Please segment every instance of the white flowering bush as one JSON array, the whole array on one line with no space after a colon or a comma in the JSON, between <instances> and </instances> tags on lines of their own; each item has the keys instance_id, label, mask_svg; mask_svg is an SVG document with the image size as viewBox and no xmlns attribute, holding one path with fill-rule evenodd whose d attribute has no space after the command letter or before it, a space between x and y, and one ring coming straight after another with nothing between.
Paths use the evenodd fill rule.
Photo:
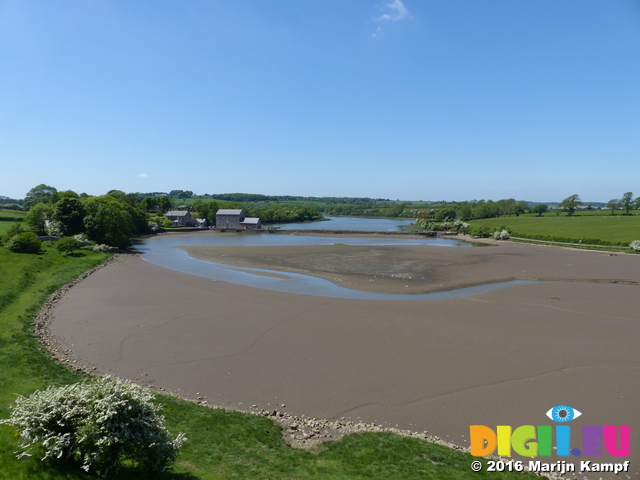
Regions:
<instances>
[{"instance_id":1,"label":"white flowering bush","mask_svg":"<svg viewBox=\"0 0 640 480\"><path fill-rule=\"evenodd\" d=\"M132 383L107 376L57 388L51 387L44 391L37 391L29 397L19 396L13 408L11 417L0 422L14 426L22 441L18 457L30 456L35 452L44 452L42 460L52 460L79 464L84 471L96 473L104 477L119 470L124 461L128 460L151 471L163 471L176 460L180 447L186 439L182 433L173 439L163 424L164 419L160 414L161 408L153 403L153 394Z\"/></svg>"},{"instance_id":2,"label":"white flowering bush","mask_svg":"<svg viewBox=\"0 0 640 480\"><path fill-rule=\"evenodd\" d=\"M105 244L97 244L93 246L93 251L96 252L100 252L107 253L112 251L114 249L110 246ZM116 250L117 252L117 247Z\"/></svg>"},{"instance_id":3,"label":"white flowering bush","mask_svg":"<svg viewBox=\"0 0 640 480\"><path fill-rule=\"evenodd\" d=\"M459 219L456 219L453 223L453 228L458 231L462 233L467 233L469 230L470 224L466 223Z\"/></svg>"},{"instance_id":4,"label":"white flowering bush","mask_svg":"<svg viewBox=\"0 0 640 480\"><path fill-rule=\"evenodd\" d=\"M153 232L158 232L160 229L160 227L158 223L154 222L149 222L148 225L149 230Z\"/></svg>"},{"instance_id":5,"label":"white flowering bush","mask_svg":"<svg viewBox=\"0 0 640 480\"><path fill-rule=\"evenodd\" d=\"M635 252L640 252L640 240L633 240L629 245L630 248Z\"/></svg>"},{"instance_id":6,"label":"white flowering bush","mask_svg":"<svg viewBox=\"0 0 640 480\"><path fill-rule=\"evenodd\" d=\"M61 222L54 221L50 221L47 226L47 231L48 235L53 236L57 236L59 237L64 235L63 229L61 224L59 223Z\"/></svg>"},{"instance_id":7,"label":"white flowering bush","mask_svg":"<svg viewBox=\"0 0 640 480\"><path fill-rule=\"evenodd\" d=\"M74 234L73 238L80 242L83 246L87 246L91 244L91 243L88 238L88 236L84 233L80 233L75 235Z\"/></svg>"},{"instance_id":8,"label":"white flowering bush","mask_svg":"<svg viewBox=\"0 0 640 480\"><path fill-rule=\"evenodd\" d=\"M509 232L505 229L500 230L502 231L494 231L492 235L494 239L503 240L508 240L510 237Z\"/></svg>"}]
</instances>

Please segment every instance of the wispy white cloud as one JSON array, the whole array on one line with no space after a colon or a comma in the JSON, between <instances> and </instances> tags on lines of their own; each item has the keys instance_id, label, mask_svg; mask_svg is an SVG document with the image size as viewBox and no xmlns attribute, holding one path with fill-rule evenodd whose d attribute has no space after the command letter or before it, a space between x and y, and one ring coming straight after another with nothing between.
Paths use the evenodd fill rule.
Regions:
<instances>
[{"instance_id":1,"label":"wispy white cloud","mask_svg":"<svg viewBox=\"0 0 640 480\"><path fill-rule=\"evenodd\" d=\"M146 173L140 173L139 175L138 173L138 178L142 178L145 179L149 177L150 176Z\"/></svg>"},{"instance_id":2,"label":"wispy white cloud","mask_svg":"<svg viewBox=\"0 0 640 480\"><path fill-rule=\"evenodd\" d=\"M401 0L391 0L384 5L382 9L385 13L376 19L379 21L385 22L392 21L398 21L403 19L409 16L409 12Z\"/></svg>"}]
</instances>

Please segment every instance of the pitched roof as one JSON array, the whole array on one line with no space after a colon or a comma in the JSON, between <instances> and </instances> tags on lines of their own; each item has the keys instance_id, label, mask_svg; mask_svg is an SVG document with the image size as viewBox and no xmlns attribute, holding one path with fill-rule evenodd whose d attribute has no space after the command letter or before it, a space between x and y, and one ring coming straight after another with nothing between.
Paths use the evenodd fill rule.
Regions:
<instances>
[{"instance_id":1,"label":"pitched roof","mask_svg":"<svg viewBox=\"0 0 640 480\"><path fill-rule=\"evenodd\" d=\"M216 214L217 215L240 215L244 212L243 211L242 209L219 209Z\"/></svg>"},{"instance_id":2,"label":"pitched roof","mask_svg":"<svg viewBox=\"0 0 640 480\"><path fill-rule=\"evenodd\" d=\"M261 220L259 218L255 217L247 217L241 222L239 223L244 224L259 224L257 223Z\"/></svg>"},{"instance_id":3,"label":"pitched roof","mask_svg":"<svg viewBox=\"0 0 640 480\"><path fill-rule=\"evenodd\" d=\"M181 211L170 211L166 213L166 216L185 216L190 212L183 210Z\"/></svg>"}]
</instances>

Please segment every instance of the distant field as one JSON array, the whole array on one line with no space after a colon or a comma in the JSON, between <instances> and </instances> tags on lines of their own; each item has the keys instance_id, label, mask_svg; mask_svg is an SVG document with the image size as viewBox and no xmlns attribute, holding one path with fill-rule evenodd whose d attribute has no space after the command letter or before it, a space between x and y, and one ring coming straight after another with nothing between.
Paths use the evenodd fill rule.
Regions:
<instances>
[{"instance_id":1,"label":"distant field","mask_svg":"<svg viewBox=\"0 0 640 480\"><path fill-rule=\"evenodd\" d=\"M640 239L640 215L627 216L619 215L611 216L609 212L600 211L577 215L570 217L563 213L559 216L554 215L539 217L528 215L495 218L470 221L471 225L486 225L492 228L507 227L512 231L512 236L525 235L547 235L551 237L580 240L591 239L596 239L613 244L627 244L636 239Z\"/></svg>"},{"instance_id":2,"label":"distant field","mask_svg":"<svg viewBox=\"0 0 640 480\"><path fill-rule=\"evenodd\" d=\"M0 235L4 235L11 227L15 225L20 222L3 220L4 219L19 219L21 222L26 216L27 212L5 209L0 209ZM27 229L26 227L23 223L23 228Z\"/></svg>"},{"instance_id":3,"label":"distant field","mask_svg":"<svg viewBox=\"0 0 640 480\"><path fill-rule=\"evenodd\" d=\"M11 227L19 223L20 222L10 221L0 221L0 235L4 235ZM22 227L26 229L26 227L23 223Z\"/></svg>"},{"instance_id":4,"label":"distant field","mask_svg":"<svg viewBox=\"0 0 640 480\"><path fill-rule=\"evenodd\" d=\"M27 213L28 212L5 209L0 209L0 217L15 218L22 218L26 217Z\"/></svg>"}]
</instances>

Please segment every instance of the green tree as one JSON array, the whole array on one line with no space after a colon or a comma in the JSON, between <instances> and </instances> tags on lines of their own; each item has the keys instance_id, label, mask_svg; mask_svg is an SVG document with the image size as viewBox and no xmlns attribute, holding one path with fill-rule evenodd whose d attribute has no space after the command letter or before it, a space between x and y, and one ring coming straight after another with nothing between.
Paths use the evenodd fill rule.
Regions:
<instances>
[{"instance_id":1,"label":"green tree","mask_svg":"<svg viewBox=\"0 0 640 480\"><path fill-rule=\"evenodd\" d=\"M160 197L156 197L158 198L157 203L159 209L160 207L160 210L167 211L172 209L174 205L174 200L166 196L162 196Z\"/></svg>"},{"instance_id":2,"label":"green tree","mask_svg":"<svg viewBox=\"0 0 640 480\"><path fill-rule=\"evenodd\" d=\"M500 200L496 202L498 206L500 215L506 215L510 216L513 212L514 214L514 209L516 204L515 199L511 198L512 199L506 199Z\"/></svg>"},{"instance_id":3,"label":"green tree","mask_svg":"<svg viewBox=\"0 0 640 480\"><path fill-rule=\"evenodd\" d=\"M198 218L204 218L208 225L214 225L215 223L216 214L219 208L218 203L214 201L206 202L198 199L193 202L192 210L196 213ZM252 212L250 216L255 216Z\"/></svg>"},{"instance_id":4,"label":"green tree","mask_svg":"<svg viewBox=\"0 0 640 480\"><path fill-rule=\"evenodd\" d=\"M103 197L93 197L86 200L85 207L87 214L84 219L85 230L89 238L99 243L122 248L130 244L129 238L136 230L133 220L124 204L109 196Z\"/></svg>"},{"instance_id":5,"label":"green tree","mask_svg":"<svg viewBox=\"0 0 640 480\"><path fill-rule=\"evenodd\" d=\"M106 195L110 196L123 203L133 206L138 202L138 195L133 193L128 194L120 190L110 190Z\"/></svg>"},{"instance_id":6,"label":"green tree","mask_svg":"<svg viewBox=\"0 0 640 480\"><path fill-rule=\"evenodd\" d=\"M520 201L515 204L513 208L513 212L514 212L517 217L521 214L525 213L528 207L527 203L523 201Z\"/></svg>"},{"instance_id":7,"label":"green tree","mask_svg":"<svg viewBox=\"0 0 640 480\"><path fill-rule=\"evenodd\" d=\"M632 197L633 196L632 192L627 192L625 193L624 193L621 201L621 205L625 210L625 215L629 215L629 212L632 207L633 202Z\"/></svg>"},{"instance_id":8,"label":"green tree","mask_svg":"<svg viewBox=\"0 0 640 480\"><path fill-rule=\"evenodd\" d=\"M193 196L193 192L188 190L187 191L179 190L171 190L173 191L169 192L169 196L173 198L184 199L190 198Z\"/></svg>"},{"instance_id":9,"label":"green tree","mask_svg":"<svg viewBox=\"0 0 640 480\"><path fill-rule=\"evenodd\" d=\"M159 200L158 202L159 197L151 197L148 196L141 200L139 204L140 205L148 212L158 210L159 206Z\"/></svg>"},{"instance_id":10,"label":"green tree","mask_svg":"<svg viewBox=\"0 0 640 480\"><path fill-rule=\"evenodd\" d=\"M41 184L31 189L25 196L24 206L28 208L38 203L55 203L58 199L57 195L58 195L57 189L53 187L43 184Z\"/></svg>"},{"instance_id":11,"label":"green tree","mask_svg":"<svg viewBox=\"0 0 640 480\"><path fill-rule=\"evenodd\" d=\"M68 255L72 253L76 250L78 250L82 247L82 243L73 237L65 237L56 242L55 248L61 253L65 253Z\"/></svg>"},{"instance_id":12,"label":"green tree","mask_svg":"<svg viewBox=\"0 0 640 480\"><path fill-rule=\"evenodd\" d=\"M389 216L393 217L397 217L401 215L405 209L408 203L404 202L400 202L393 206L389 211Z\"/></svg>"},{"instance_id":13,"label":"green tree","mask_svg":"<svg viewBox=\"0 0 640 480\"><path fill-rule=\"evenodd\" d=\"M581 200L578 194L574 194L569 197L565 198L561 203L562 209L568 211L568 216L572 216L576 209L581 204Z\"/></svg>"},{"instance_id":14,"label":"green tree","mask_svg":"<svg viewBox=\"0 0 640 480\"><path fill-rule=\"evenodd\" d=\"M615 211L618 207L619 209L620 201L617 199L612 199L606 204L606 208L609 209L611 209L611 214L612 216L615 215Z\"/></svg>"},{"instance_id":15,"label":"green tree","mask_svg":"<svg viewBox=\"0 0 640 480\"><path fill-rule=\"evenodd\" d=\"M461 219L463 221L467 221L471 219L473 214L472 206L467 202L466 202L458 209L457 214L457 218Z\"/></svg>"},{"instance_id":16,"label":"green tree","mask_svg":"<svg viewBox=\"0 0 640 480\"><path fill-rule=\"evenodd\" d=\"M50 204L38 203L31 207L25 219L25 221L31 230L32 230L39 234L46 234L46 222L51 219L52 213L51 214L52 209Z\"/></svg>"},{"instance_id":17,"label":"green tree","mask_svg":"<svg viewBox=\"0 0 640 480\"><path fill-rule=\"evenodd\" d=\"M59 223L62 233L68 236L77 234L84 231L84 223L83 221L86 214L85 208L79 197L65 196L54 205L52 215L52 219Z\"/></svg>"},{"instance_id":18,"label":"green tree","mask_svg":"<svg viewBox=\"0 0 640 480\"><path fill-rule=\"evenodd\" d=\"M548 210L548 206L547 204L539 203L541 204L537 204L533 207L532 212L538 214L538 217L542 217L543 213L547 212Z\"/></svg>"},{"instance_id":19,"label":"green tree","mask_svg":"<svg viewBox=\"0 0 640 480\"><path fill-rule=\"evenodd\" d=\"M135 227L134 233L141 233L149 231L149 218L147 214L141 206L132 206L127 203L123 203L124 206L131 217L132 220Z\"/></svg>"},{"instance_id":20,"label":"green tree","mask_svg":"<svg viewBox=\"0 0 640 480\"><path fill-rule=\"evenodd\" d=\"M71 190L65 190L67 191L58 192L57 197L57 201L68 198L74 198L79 199L80 197L77 193Z\"/></svg>"}]
</instances>

